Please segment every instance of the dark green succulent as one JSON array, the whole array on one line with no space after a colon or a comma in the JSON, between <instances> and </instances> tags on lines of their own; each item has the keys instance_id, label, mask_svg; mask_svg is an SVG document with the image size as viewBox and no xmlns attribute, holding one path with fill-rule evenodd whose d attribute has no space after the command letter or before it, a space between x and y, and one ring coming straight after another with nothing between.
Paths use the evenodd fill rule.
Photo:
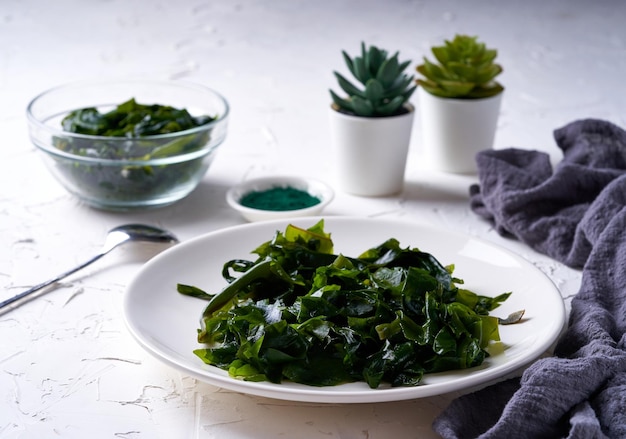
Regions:
<instances>
[{"instance_id":1,"label":"dark green succulent","mask_svg":"<svg viewBox=\"0 0 626 439\"><path fill-rule=\"evenodd\" d=\"M445 40L445 45L433 47L432 52L439 64L432 63L424 56L424 63L417 67L417 71L425 77L425 79L418 79L417 83L430 93L436 96L447 98L473 99L489 97L496 95L504 90L503 86L493 79L503 71L501 66L494 63L498 51L492 49L487 49L484 43L478 42L477 37L472 37L465 35L456 35L452 41Z\"/></svg>"},{"instance_id":2,"label":"dark green succulent","mask_svg":"<svg viewBox=\"0 0 626 439\"><path fill-rule=\"evenodd\" d=\"M389 58L387 51L371 46L367 49L364 43L361 43L361 56L351 58L344 50L342 52L346 65L354 77L364 88L360 88L354 85L338 72L334 72L340 87L347 94L347 98L341 98L334 92L330 90L335 109L352 115L367 117L382 117L398 115L407 112L405 105L417 86L412 86L414 78L403 73L411 61L398 62L399 51Z\"/></svg>"}]
</instances>

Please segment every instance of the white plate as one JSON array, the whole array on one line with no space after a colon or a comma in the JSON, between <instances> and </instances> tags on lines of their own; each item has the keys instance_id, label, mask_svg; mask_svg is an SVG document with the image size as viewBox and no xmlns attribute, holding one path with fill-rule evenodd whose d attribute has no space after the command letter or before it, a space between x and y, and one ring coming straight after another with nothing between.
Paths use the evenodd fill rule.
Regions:
<instances>
[{"instance_id":1,"label":"white plate","mask_svg":"<svg viewBox=\"0 0 626 439\"><path fill-rule=\"evenodd\" d=\"M218 292L226 283L221 276L222 265L228 260L237 258L254 259L250 252L260 244L271 239L277 230L283 231L289 222L306 228L316 223L319 218L304 218L253 223L220 230L182 243L165 251L146 264L129 286L124 299L124 314L130 332L146 350L164 362L210 384L240 392L285 400L333 403L362 403L404 400L446 393L493 381L531 362L545 352L557 338L565 322L564 304L558 290L548 277L526 260L502 248L482 240L448 231L394 220L340 217L327 217L325 221L325 231L331 233L336 252L354 256L393 237L398 239L403 247L415 247L432 254L444 264L455 264L455 275L466 281L464 286L479 294L493 296L510 290L514 294L491 314L502 316L521 309L526 310L523 322L501 327L502 351L491 356L478 368L426 375L420 386L371 389L363 382L321 388L291 383L246 382L229 377L225 371L204 364L192 351L200 346L196 339L200 316L206 305L206 301L181 295L176 290L176 283L194 285L211 292Z\"/></svg>"}]
</instances>

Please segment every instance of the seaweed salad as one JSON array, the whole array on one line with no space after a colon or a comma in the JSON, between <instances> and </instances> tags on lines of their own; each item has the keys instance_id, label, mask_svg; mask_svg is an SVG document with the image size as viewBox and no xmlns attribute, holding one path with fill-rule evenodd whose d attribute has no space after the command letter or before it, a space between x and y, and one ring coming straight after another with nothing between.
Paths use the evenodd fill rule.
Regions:
<instances>
[{"instance_id":1,"label":"seaweed salad","mask_svg":"<svg viewBox=\"0 0 626 439\"><path fill-rule=\"evenodd\" d=\"M284 380L315 386L328 386L364 380L372 389L384 383L389 386L417 386L425 373L469 368L480 365L489 354L486 348L490 343L499 341L498 319L488 313L509 297L509 292L490 298L459 287L464 282L453 276L454 266L444 266L432 255L415 248L403 248L396 239L391 238L355 257L334 254L331 236L324 231L324 221L306 229L290 225L251 252L259 256L254 260L232 260L225 263L222 274L229 284L217 294L210 294L195 286L178 284L179 293L210 300L202 315L197 341L205 346L194 350L195 354L206 363L228 371L230 376L244 380L280 383Z\"/></svg>"}]
</instances>

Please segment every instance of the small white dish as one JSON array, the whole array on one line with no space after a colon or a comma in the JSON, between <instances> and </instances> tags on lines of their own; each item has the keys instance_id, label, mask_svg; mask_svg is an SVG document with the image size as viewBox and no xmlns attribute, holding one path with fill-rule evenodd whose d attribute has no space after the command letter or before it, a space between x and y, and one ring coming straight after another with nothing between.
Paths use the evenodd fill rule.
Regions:
<instances>
[{"instance_id":1,"label":"small white dish","mask_svg":"<svg viewBox=\"0 0 626 439\"><path fill-rule=\"evenodd\" d=\"M231 188L226 195L226 199L229 205L236 210L246 219L250 222L318 215L334 198L334 191L326 184L318 180L308 178L291 176L271 176L257 178L245 181ZM304 191L320 200L320 202L312 206L293 210L268 210L244 206L240 203L244 196L252 192L260 192L268 190L273 188L291 188Z\"/></svg>"}]
</instances>

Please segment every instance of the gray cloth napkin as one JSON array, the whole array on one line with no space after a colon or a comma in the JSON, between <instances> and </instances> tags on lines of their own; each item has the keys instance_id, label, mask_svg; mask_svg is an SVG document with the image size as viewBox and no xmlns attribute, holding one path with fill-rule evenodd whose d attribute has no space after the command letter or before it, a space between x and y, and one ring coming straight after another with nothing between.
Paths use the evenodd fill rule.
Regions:
<instances>
[{"instance_id":1,"label":"gray cloth napkin","mask_svg":"<svg viewBox=\"0 0 626 439\"><path fill-rule=\"evenodd\" d=\"M470 187L471 207L474 212L492 222L499 233L519 239L531 247L571 267L582 268L581 288L573 300L568 328L556 345L554 356L538 360L527 368L520 379L508 380L458 398L433 422L433 429L444 438L626 438L626 131L606 121L587 119L574 122L555 131L555 140L563 152L563 160L553 169L546 154L536 151L513 149L484 151L478 154L479 184Z\"/></svg>"}]
</instances>

